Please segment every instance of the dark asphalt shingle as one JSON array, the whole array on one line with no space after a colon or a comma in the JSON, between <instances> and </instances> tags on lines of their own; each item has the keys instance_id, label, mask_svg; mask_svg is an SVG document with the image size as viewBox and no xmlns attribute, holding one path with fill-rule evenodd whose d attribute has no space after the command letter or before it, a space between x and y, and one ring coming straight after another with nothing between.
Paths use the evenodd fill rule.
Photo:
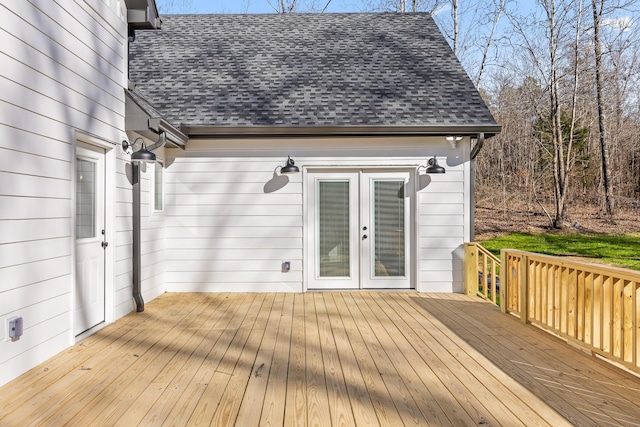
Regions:
<instances>
[{"instance_id":1,"label":"dark asphalt shingle","mask_svg":"<svg viewBox=\"0 0 640 427\"><path fill-rule=\"evenodd\" d=\"M265 14L261 15L164 15L160 31L138 31L136 41L130 44L130 76L143 96L173 125L206 126L428 126L495 125L494 119L433 21L428 14Z\"/></svg>"}]
</instances>

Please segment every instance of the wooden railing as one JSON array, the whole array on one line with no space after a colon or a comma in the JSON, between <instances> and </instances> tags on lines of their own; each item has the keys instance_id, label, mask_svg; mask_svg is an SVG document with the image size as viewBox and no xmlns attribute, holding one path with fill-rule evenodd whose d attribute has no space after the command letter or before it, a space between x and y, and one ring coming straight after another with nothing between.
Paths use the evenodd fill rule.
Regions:
<instances>
[{"instance_id":1,"label":"wooden railing","mask_svg":"<svg viewBox=\"0 0 640 427\"><path fill-rule=\"evenodd\" d=\"M478 296L499 305L501 300L499 295L500 287L500 259L493 255L479 244L474 242L470 243L465 243L465 291L467 295Z\"/></svg>"},{"instance_id":2,"label":"wooden railing","mask_svg":"<svg viewBox=\"0 0 640 427\"><path fill-rule=\"evenodd\" d=\"M640 373L640 339L639 335L640 321L640 272L624 269L513 250L501 250L501 306L504 312L517 314L523 322L534 324L608 359L619 363Z\"/></svg>"}]
</instances>

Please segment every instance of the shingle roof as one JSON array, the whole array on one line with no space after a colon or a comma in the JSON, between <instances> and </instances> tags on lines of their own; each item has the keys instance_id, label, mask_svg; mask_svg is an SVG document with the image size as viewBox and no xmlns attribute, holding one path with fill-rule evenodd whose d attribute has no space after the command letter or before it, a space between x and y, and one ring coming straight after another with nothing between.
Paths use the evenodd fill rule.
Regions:
<instances>
[{"instance_id":1,"label":"shingle roof","mask_svg":"<svg viewBox=\"0 0 640 427\"><path fill-rule=\"evenodd\" d=\"M265 14L261 15L163 15L162 30L138 32L135 42L130 44L130 76L139 91L174 125L205 126L446 126L496 126L494 119L429 14Z\"/></svg>"}]
</instances>

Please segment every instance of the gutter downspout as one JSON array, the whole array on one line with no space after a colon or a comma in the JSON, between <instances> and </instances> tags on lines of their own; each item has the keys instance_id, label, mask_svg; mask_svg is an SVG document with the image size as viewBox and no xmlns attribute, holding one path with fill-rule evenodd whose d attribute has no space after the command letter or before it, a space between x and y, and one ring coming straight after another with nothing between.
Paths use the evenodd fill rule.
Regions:
<instances>
[{"instance_id":1,"label":"gutter downspout","mask_svg":"<svg viewBox=\"0 0 640 427\"><path fill-rule=\"evenodd\" d=\"M479 133L477 136L477 141L475 146L473 146L470 155L470 190L470 221L471 225L470 230L470 242L475 241L475 176L475 159L480 151L484 143L485 138L483 133Z\"/></svg>"},{"instance_id":2,"label":"gutter downspout","mask_svg":"<svg viewBox=\"0 0 640 427\"><path fill-rule=\"evenodd\" d=\"M131 162L132 168L132 197L133 209L132 216L133 252L132 263L133 283L132 292L136 305L136 312L144 312L144 302L141 290L141 261L141 198L140 175L140 164L137 162ZM165 132L161 131L157 142L147 148L149 152L164 146L166 142L166 136Z\"/></svg>"},{"instance_id":3,"label":"gutter downspout","mask_svg":"<svg viewBox=\"0 0 640 427\"><path fill-rule=\"evenodd\" d=\"M140 201L141 197L140 178L140 164L132 161L132 165L133 217L132 231L133 235L133 287L132 291L136 306L136 312L144 312L144 301L141 292L141 216Z\"/></svg>"}]
</instances>

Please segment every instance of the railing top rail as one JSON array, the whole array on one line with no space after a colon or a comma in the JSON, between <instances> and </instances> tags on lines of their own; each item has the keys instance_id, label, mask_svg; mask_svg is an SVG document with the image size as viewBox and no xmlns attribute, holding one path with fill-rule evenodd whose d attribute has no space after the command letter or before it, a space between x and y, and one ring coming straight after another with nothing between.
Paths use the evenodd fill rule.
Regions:
<instances>
[{"instance_id":1,"label":"railing top rail","mask_svg":"<svg viewBox=\"0 0 640 427\"><path fill-rule=\"evenodd\" d=\"M475 246L478 250L480 252L484 255L488 256L489 258L498 263L502 262L501 261L500 258L494 255L489 251L478 243L476 242L468 242L464 244L466 245Z\"/></svg>"},{"instance_id":2,"label":"railing top rail","mask_svg":"<svg viewBox=\"0 0 640 427\"><path fill-rule=\"evenodd\" d=\"M614 276L627 279L632 281L636 281L640 280L640 271L585 261L574 260L565 256L559 256L547 255L513 249L502 249L505 253L523 256L527 256L529 261L541 261L550 264L566 266L606 275Z\"/></svg>"}]
</instances>

